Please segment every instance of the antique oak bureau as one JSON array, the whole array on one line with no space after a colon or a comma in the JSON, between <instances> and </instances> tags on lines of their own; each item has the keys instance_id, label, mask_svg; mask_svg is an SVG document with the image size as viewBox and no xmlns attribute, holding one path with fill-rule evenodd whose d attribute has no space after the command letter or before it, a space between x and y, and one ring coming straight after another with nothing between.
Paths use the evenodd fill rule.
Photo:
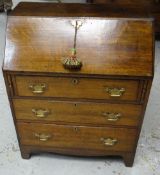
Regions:
<instances>
[{"instance_id":1,"label":"antique oak bureau","mask_svg":"<svg viewBox=\"0 0 160 175\"><path fill-rule=\"evenodd\" d=\"M25 10L18 7L9 14L7 23L5 57L3 65L3 71L9 99L19 142L22 157L26 159L30 157L31 153L44 152L50 152L73 155L90 156L98 156L117 155L123 157L126 166L132 166L139 136L153 78L154 44L154 40L152 19L120 18L108 18L104 13L96 12L91 7L87 6L88 11L83 11L86 7L85 5L67 4L39 4L39 11L33 10L37 4L33 2L33 6L29 6ZM77 56L82 62L82 67L78 70L73 70L65 69L62 64L62 58L70 54L70 50L73 46L74 38L74 27L72 24L76 21L82 22L77 32L76 43ZM77 5L78 10L74 10ZM82 13L79 7L81 5Z\"/></svg>"}]
</instances>

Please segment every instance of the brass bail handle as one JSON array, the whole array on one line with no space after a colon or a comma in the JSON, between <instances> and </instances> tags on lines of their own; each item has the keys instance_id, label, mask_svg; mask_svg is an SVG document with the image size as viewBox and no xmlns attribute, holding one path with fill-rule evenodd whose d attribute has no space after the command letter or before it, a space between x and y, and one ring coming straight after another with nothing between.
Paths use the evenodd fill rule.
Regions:
<instances>
[{"instance_id":1,"label":"brass bail handle","mask_svg":"<svg viewBox=\"0 0 160 175\"><path fill-rule=\"evenodd\" d=\"M32 109L32 111L37 118L43 118L47 117L50 113L50 111L49 110L41 109Z\"/></svg>"},{"instance_id":2,"label":"brass bail handle","mask_svg":"<svg viewBox=\"0 0 160 175\"><path fill-rule=\"evenodd\" d=\"M35 137L39 139L40 141L44 142L48 141L51 137L51 134L47 134L41 133L42 134L36 133L35 132Z\"/></svg>"},{"instance_id":3,"label":"brass bail handle","mask_svg":"<svg viewBox=\"0 0 160 175\"><path fill-rule=\"evenodd\" d=\"M44 93L45 89L46 89L46 85L43 83L40 83L36 84L30 84L29 87L32 91L32 93L36 94L40 94Z\"/></svg>"},{"instance_id":4,"label":"brass bail handle","mask_svg":"<svg viewBox=\"0 0 160 175\"><path fill-rule=\"evenodd\" d=\"M125 92L125 88L108 88L108 87L105 89L108 94L112 97L119 97L123 96L123 95Z\"/></svg>"},{"instance_id":5,"label":"brass bail handle","mask_svg":"<svg viewBox=\"0 0 160 175\"><path fill-rule=\"evenodd\" d=\"M119 141L115 138L101 138L100 140L102 141L105 146L115 146L118 142Z\"/></svg>"},{"instance_id":6,"label":"brass bail handle","mask_svg":"<svg viewBox=\"0 0 160 175\"><path fill-rule=\"evenodd\" d=\"M108 121L116 122L117 121L122 117L122 114L120 113L115 113L103 112L102 115L107 118Z\"/></svg>"}]
</instances>

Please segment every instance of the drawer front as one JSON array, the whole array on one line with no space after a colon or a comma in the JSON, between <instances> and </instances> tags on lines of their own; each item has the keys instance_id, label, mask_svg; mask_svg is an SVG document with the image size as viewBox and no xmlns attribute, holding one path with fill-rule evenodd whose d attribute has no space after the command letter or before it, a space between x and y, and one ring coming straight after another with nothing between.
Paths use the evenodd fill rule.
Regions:
<instances>
[{"instance_id":1,"label":"drawer front","mask_svg":"<svg viewBox=\"0 0 160 175\"><path fill-rule=\"evenodd\" d=\"M157 4L158 2L158 0L93 0L94 3L105 3L109 4L122 5L146 5Z\"/></svg>"},{"instance_id":2,"label":"drawer front","mask_svg":"<svg viewBox=\"0 0 160 175\"><path fill-rule=\"evenodd\" d=\"M72 98L93 99L99 99L116 100L121 100L134 101L138 100L138 95L142 89L140 87L139 89L140 81L132 80L118 80L100 79L78 78L73 78L51 77L40 77L32 76L34 77L26 76L17 76L16 79L16 85L17 95L20 96L27 96L48 97L63 97Z\"/></svg>"},{"instance_id":3,"label":"drawer front","mask_svg":"<svg viewBox=\"0 0 160 175\"><path fill-rule=\"evenodd\" d=\"M75 126L55 125L51 124L23 123L18 123L17 126L18 126L18 130L20 137L20 141L22 145L45 146L63 148L74 148L89 149L102 150L125 151L133 151L133 149L135 145L136 135L137 131L134 129L116 128L104 127L93 127Z\"/></svg>"},{"instance_id":4,"label":"drawer front","mask_svg":"<svg viewBox=\"0 0 160 175\"><path fill-rule=\"evenodd\" d=\"M43 121L64 122L70 123L85 124L105 125L107 124L118 125L137 126L139 122L142 108L140 105L118 104L97 103L85 102L86 103L80 102L57 101L45 100L37 100L13 99L13 104L15 109L16 117L19 120L24 120Z\"/></svg>"}]
</instances>

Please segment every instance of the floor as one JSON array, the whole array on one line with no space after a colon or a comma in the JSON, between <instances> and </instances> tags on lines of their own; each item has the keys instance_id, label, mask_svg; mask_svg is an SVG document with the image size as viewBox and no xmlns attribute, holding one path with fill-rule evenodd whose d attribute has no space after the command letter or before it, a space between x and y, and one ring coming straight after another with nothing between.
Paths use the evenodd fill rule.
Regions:
<instances>
[{"instance_id":1,"label":"floor","mask_svg":"<svg viewBox=\"0 0 160 175\"><path fill-rule=\"evenodd\" d=\"M96 159L86 158L73 157L51 154L45 154L32 156L30 160L24 160L21 158L17 141L15 130L7 97L2 73L0 69L0 110L1 114L0 119L0 175L51 175L65 175L63 174L76 175L80 174L87 175L93 175L91 174L101 175L105 174L110 175L160 175L160 115L159 117L160 109L160 46L160 42L156 42L156 46L155 53L156 51L155 68L155 75L147 109L141 134L136 154L134 166L131 168L126 168L123 163L122 159L100 158L94 158ZM4 55L5 35L6 17L6 13L0 13L0 67L2 63ZM18 1L14 1L14 5L17 4ZM70 2L69 0L65 2Z\"/></svg>"}]
</instances>

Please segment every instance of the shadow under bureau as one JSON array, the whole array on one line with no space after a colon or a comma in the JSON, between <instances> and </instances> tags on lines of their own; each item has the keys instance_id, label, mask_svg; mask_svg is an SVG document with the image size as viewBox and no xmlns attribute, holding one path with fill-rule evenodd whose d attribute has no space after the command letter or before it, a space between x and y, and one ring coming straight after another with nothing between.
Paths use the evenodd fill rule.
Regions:
<instances>
[{"instance_id":1,"label":"shadow under bureau","mask_svg":"<svg viewBox=\"0 0 160 175\"><path fill-rule=\"evenodd\" d=\"M70 5L62 4L51 4L56 10L48 15L44 10L40 14L32 15L33 9L23 14L17 11L11 12L7 23L5 57L3 67L3 71L7 90L20 147L21 153L23 158L29 158L31 153L44 152L51 152L71 155L90 156L97 156L118 155L123 157L126 166L132 166L139 136L153 78L154 45L153 28L152 19L120 18L94 17L86 12L86 17L82 17L73 13L69 13L70 9ZM74 30L71 21L81 21L82 24L77 33L77 56L83 63L81 70L68 70L64 68L61 61L62 57L70 54L70 50L73 46L74 36Z\"/></svg>"}]
</instances>

